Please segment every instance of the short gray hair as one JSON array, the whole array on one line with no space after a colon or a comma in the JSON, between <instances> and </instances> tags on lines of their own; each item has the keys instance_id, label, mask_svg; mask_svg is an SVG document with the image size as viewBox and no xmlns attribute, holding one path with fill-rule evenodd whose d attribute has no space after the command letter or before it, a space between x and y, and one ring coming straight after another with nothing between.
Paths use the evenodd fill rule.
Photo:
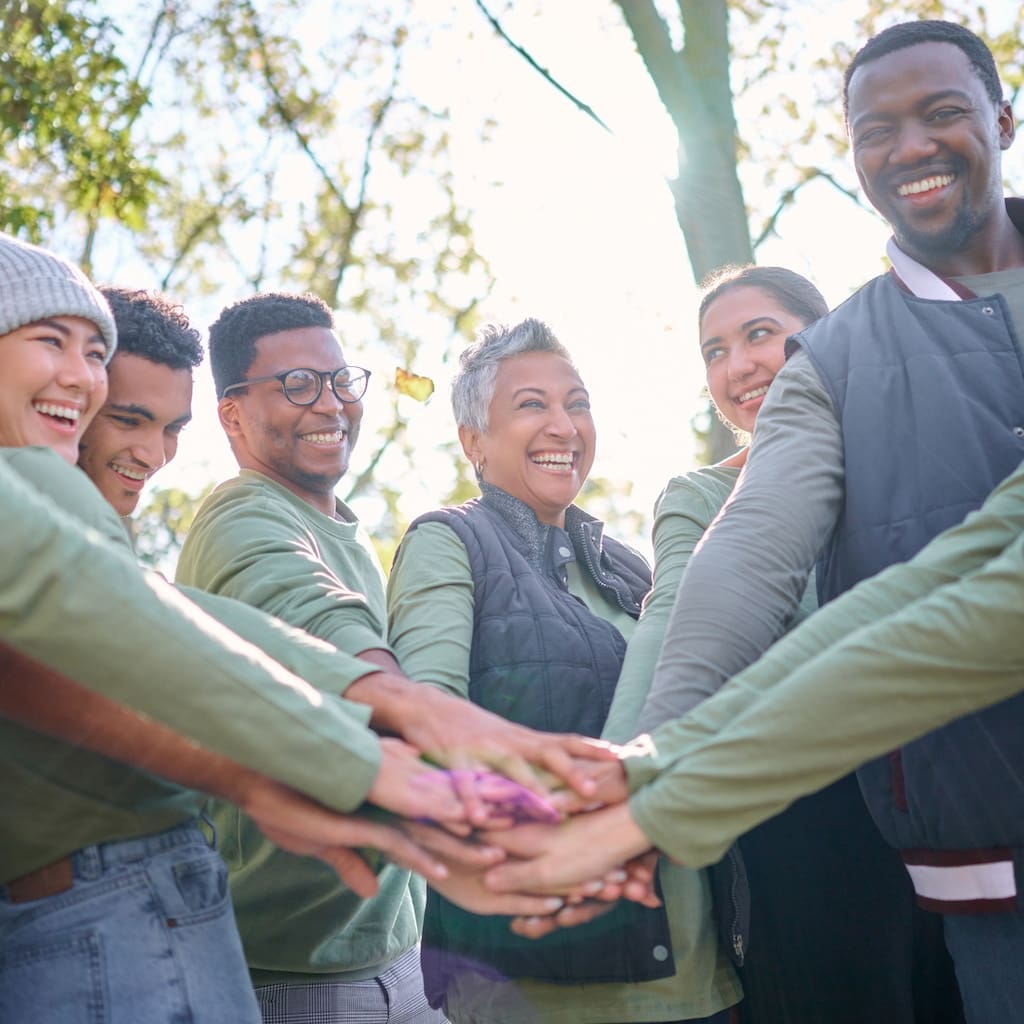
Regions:
<instances>
[{"instance_id":1,"label":"short gray hair","mask_svg":"<svg viewBox=\"0 0 1024 1024\"><path fill-rule=\"evenodd\" d=\"M547 324L537 319L528 318L515 325L488 323L480 327L473 342L460 354L460 369L453 380L451 390L453 412L458 426L483 431L487 431L489 407L494 394L499 363L506 359L534 351L555 353L571 363L569 352L559 341Z\"/></svg>"}]
</instances>

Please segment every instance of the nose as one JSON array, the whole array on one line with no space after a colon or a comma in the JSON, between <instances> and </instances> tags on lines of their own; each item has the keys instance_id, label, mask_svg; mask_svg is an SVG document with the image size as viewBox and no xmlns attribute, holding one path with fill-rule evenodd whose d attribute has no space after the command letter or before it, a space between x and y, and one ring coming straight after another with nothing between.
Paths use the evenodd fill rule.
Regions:
<instances>
[{"instance_id":1,"label":"nose","mask_svg":"<svg viewBox=\"0 0 1024 1024\"><path fill-rule=\"evenodd\" d=\"M571 438L577 431L576 424L566 408L561 405L555 405L551 407L549 418L545 428L547 433L559 438Z\"/></svg>"},{"instance_id":2,"label":"nose","mask_svg":"<svg viewBox=\"0 0 1024 1024\"><path fill-rule=\"evenodd\" d=\"M130 449L133 459L148 469L153 470L159 469L167 463L173 455L173 452L168 453L163 432L154 425L154 429L135 440Z\"/></svg>"},{"instance_id":3,"label":"nose","mask_svg":"<svg viewBox=\"0 0 1024 1024\"><path fill-rule=\"evenodd\" d=\"M344 403L338 398L330 384L329 380L321 380L322 385L320 394L312 406L313 410L329 415L334 415L339 406L346 407L349 403Z\"/></svg>"},{"instance_id":4,"label":"nose","mask_svg":"<svg viewBox=\"0 0 1024 1024\"><path fill-rule=\"evenodd\" d=\"M749 377L756 369L756 363L745 345L735 345L730 349L728 357L728 375L730 380L738 381Z\"/></svg>"},{"instance_id":5,"label":"nose","mask_svg":"<svg viewBox=\"0 0 1024 1024\"><path fill-rule=\"evenodd\" d=\"M915 118L909 118L899 124L894 147L890 154L890 162L902 164L915 164L934 156L937 147L925 123Z\"/></svg>"},{"instance_id":6,"label":"nose","mask_svg":"<svg viewBox=\"0 0 1024 1024\"><path fill-rule=\"evenodd\" d=\"M57 381L64 388L91 393L96 386L97 378L105 374L98 362L91 360L82 346L71 341L63 347L57 373Z\"/></svg>"}]
</instances>

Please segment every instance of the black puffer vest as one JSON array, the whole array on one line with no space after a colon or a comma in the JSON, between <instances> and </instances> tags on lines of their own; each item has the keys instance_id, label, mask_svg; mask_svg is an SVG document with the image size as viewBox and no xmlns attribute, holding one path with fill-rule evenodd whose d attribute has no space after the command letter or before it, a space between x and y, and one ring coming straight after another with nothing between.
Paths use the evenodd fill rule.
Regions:
<instances>
[{"instance_id":1,"label":"black puffer vest","mask_svg":"<svg viewBox=\"0 0 1024 1024\"><path fill-rule=\"evenodd\" d=\"M621 543L603 537L603 525L574 506L567 509L565 530L540 523L529 507L499 489L484 485L484 498L421 516L410 527L410 532L423 522L442 522L451 527L466 547L474 583L474 631L470 659L470 697L475 703L507 719L540 730L599 735L608 712L625 651L625 642L619 631L568 592L566 566L573 559L598 585L609 603L637 618L642 600L651 585L650 570L643 558ZM625 902L597 921L534 941L511 934L508 917L481 917L462 910L429 891L422 948L426 992L434 1006L441 1005L451 977L467 968L498 978L528 977L548 982L581 983L640 982L668 976L675 972L665 909L652 910Z\"/></svg>"}]
</instances>

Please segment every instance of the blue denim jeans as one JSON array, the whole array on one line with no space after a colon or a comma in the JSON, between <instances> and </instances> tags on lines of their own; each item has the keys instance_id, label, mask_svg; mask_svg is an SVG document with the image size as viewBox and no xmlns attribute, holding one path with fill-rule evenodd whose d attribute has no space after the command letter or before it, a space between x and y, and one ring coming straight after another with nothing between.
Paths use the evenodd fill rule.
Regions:
<instances>
[{"instance_id":1,"label":"blue denim jeans","mask_svg":"<svg viewBox=\"0 0 1024 1024\"><path fill-rule=\"evenodd\" d=\"M1019 1020L1024 1000L1024 912L994 912L978 914L943 915L946 943L953 959L963 1001L966 1018L969 1024L989 1024Z\"/></svg>"},{"instance_id":2,"label":"blue denim jeans","mask_svg":"<svg viewBox=\"0 0 1024 1024\"><path fill-rule=\"evenodd\" d=\"M67 891L29 902L12 903L0 885L0 1024L181 1024L259 1024L260 1019L234 919L228 891L226 867L193 821L156 835L86 847L73 854L74 885Z\"/></svg>"}]
</instances>

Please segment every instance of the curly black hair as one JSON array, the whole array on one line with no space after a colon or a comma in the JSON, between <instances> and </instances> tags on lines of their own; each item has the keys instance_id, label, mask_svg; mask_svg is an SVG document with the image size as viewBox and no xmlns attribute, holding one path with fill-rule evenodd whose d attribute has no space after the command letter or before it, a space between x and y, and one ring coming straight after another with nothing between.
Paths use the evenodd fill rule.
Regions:
<instances>
[{"instance_id":1,"label":"curly black hair","mask_svg":"<svg viewBox=\"0 0 1024 1024\"><path fill-rule=\"evenodd\" d=\"M218 397L223 394L224 389L243 380L256 356L255 345L262 338L279 332L308 327L323 327L334 330L333 312L322 299L312 294L278 293L262 293L225 307L209 329L209 346L211 367Z\"/></svg>"},{"instance_id":2,"label":"curly black hair","mask_svg":"<svg viewBox=\"0 0 1024 1024\"><path fill-rule=\"evenodd\" d=\"M158 292L103 285L99 289L111 307L117 328L118 342L117 354L125 353L138 355L154 363L167 366L174 370L191 370L202 363L203 351L199 332L190 326L190 322L182 307Z\"/></svg>"},{"instance_id":3,"label":"curly black hair","mask_svg":"<svg viewBox=\"0 0 1024 1024\"><path fill-rule=\"evenodd\" d=\"M941 20L919 20L894 25L871 38L854 56L844 74L843 91L843 103L844 117L848 117L848 96L850 81L856 70L864 64L900 49L927 42L945 42L957 46L966 56L981 80L990 99L997 105L1002 102L1002 88L993 55L982 39L968 29L958 24Z\"/></svg>"}]
</instances>

